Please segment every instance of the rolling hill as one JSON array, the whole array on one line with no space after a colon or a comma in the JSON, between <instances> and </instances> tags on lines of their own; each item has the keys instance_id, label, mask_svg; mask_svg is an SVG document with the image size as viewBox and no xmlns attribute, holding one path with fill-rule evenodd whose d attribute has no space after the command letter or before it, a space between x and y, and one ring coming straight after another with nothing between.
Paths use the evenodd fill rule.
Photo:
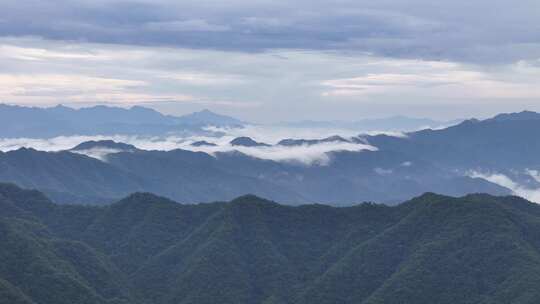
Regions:
<instances>
[{"instance_id":1,"label":"rolling hill","mask_svg":"<svg viewBox=\"0 0 540 304\"><path fill-rule=\"evenodd\" d=\"M0 303L186 303L435 303L537 303L540 297L540 207L518 197L475 194L457 198L428 193L394 207L368 203L339 208L320 205L285 206L253 196L243 196L229 202L193 205L184 205L147 193L137 193L106 207L95 207L53 204L39 192L25 190L3 183L0 187L0 256L3 262L0 268Z\"/></svg>"}]
</instances>

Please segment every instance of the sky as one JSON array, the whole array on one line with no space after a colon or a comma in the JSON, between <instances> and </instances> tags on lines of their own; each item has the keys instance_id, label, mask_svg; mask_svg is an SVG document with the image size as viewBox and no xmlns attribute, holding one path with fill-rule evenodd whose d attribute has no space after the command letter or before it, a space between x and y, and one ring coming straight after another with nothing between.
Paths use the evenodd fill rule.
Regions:
<instances>
[{"instance_id":1,"label":"sky","mask_svg":"<svg viewBox=\"0 0 540 304\"><path fill-rule=\"evenodd\" d=\"M439 0L389 0L369 1L357 0L311 1L255 0L127 0L123 1L111 0L2 0L0 15L0 102L36 106L52 106L60 103L76 107L103 104L121 106L144 105L169 114L183 114L205 108L253 122L270 122L304 120L354 120L362 118L401 115L447 119L490 116L500 112L520 111L526 109L540 111L540 0Z\"/></svg>"}]
</instances>

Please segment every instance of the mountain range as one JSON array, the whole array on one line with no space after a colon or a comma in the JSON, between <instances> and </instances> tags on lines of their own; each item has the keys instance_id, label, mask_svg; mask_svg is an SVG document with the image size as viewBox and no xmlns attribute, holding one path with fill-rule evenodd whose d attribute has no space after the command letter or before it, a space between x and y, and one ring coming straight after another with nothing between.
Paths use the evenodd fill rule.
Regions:
<instances>
[{"instance_id":1,"label":"mountain range","mask_svg":"<svg viewBox=\"0 0 540 304\"><path fill-rule=\"evenodd\" d=\"M340 205L363 201L373 201L397 204L401 198L409 198L429 190L455 195L473 192L483 192L499 194L510 194L508 189L478 178L473 178L443 170L431 163L393 152L379 151L349 152L331 152L332 161L327 165L306 165L302 163L272 161L253 157L238 152L218 153L213 156L205 153L182 150L162 151L148 151L140 150L108 154L105 161L70 151L46 152L25 148L0 154L0 180L19 184L23 186L40 189L59 203L81 203L104 204L135 191L151 191L185 203L204 202L233 198L247 193L251 193L288 203L300 203L315 202Z\"/></svg>"},{"instance_id":2,"label":"mountain range","mask_svg":"<svg viewBox=\"0 0 540 304\"><path fill-rule=\"evenodd\" d=\"M210 134L204 127L208 126L225 127L239 127L255 124L232 117L215 113L207 109L181 116L165 115L155 110L140 106L134 106L130 108L124 108L108 106L96 106L77 109L61 105L47 108L17 106L5 104L0 104L0 120L3 124L0 130L0 138L48 138L60 136L83 135L141 135L162 136L168 134L184 135L195 134ZM342 129L368 131L413 131L425 128L437 128L457 124L461 120L447 121L438 121L430 119L398 116L375 119L364 119L352 122L342 121L306 121L282 123L269 126L310 129Z\"/></svg>"},{"instance_id":3,"label":"mountain range","mask_svg":"<svg viewBox=\"0 0 540 304\"><path fill-rule=\"evenodd\" d=\"M296 146L302 147L326 143L330 140L355 144L368 144L377 148L372 151L334 151L326 153L328 162L308 164L292 161L282 161L260 158L237 151L207 153L176 149L169 151L148 151L114 142L102 142L86 143L73 150L57 152L45 152L25 148L0 154L0 181L17 183L21 186L40 189L58 203L83 203L102 204L116 200L132 192L140 191L153 192L184 203L207 202L232 199L248 192L288 204L309 203L322 203L334 205L347 205L355 202L370 201L394 204L429 191L456 196L479 192L500 195L513 193L517 190L531 191L540 188L540 179L530 172L540 172L540 144L536 132L540 127L540 114L528 112L501 115L485 120L467 120L457 125L443 129L411 132L399 137L384 135L361 135L351 138L334 137L320 140L286 140L272 146L245 138L239 138L231 144L250 149L282 149L280 153L285 153ZM501 174L511 182L504 183L479 177L475 172L487 174ZM81 153L81 146L96 148L101 146L107 149L89 157Z\"/></svg>"},{"instance_id":4,"label":"mountain range","mask_svg":"<svg viewBox=\"0 0 540 304\"><path fill-rule=\"evenodd\" d=\"M234 118L214 113L208 110L197 112L182 116L165 115L152 109L139 106L134 106L128 109L105 106L98 106L76 109L60 105L49 108L25 107L0 104L0 120L2 124L0 131L0 137L7 138L27 137L34 138L47 138L59 136L82 135L115 135L119 134L136 135L163 135L169 133L205 133L203 127L210 125L224 127L237 127L246 124Z\"/></svg>"},{"instance_id":5,"label":"mountain range","mask_svg":"<svg viewBox=\"0 0 540 304\"><path fill-rule=\"evenodd\" d=\"M0 303L11 304L190 304L221 303L225 304L382 303L537 303L540 296L540 206L516 197L478 194L455 198L428 193L394 207L368 203L338 208L320 205L285 206L250 195L240 197L229 202L192 205L184 205L147 193L136 193L106 207L56 205L39 192L24 190L9 184L0 184Z\"/></svg>"}]
</instances>

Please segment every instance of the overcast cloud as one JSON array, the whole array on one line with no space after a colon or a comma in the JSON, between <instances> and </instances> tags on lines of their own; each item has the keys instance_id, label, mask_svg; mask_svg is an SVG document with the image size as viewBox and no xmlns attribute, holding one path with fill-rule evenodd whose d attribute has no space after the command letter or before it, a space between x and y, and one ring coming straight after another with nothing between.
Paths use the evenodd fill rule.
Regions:
<instances>
[{"instance_id":1,"label":"overcast cloud","mask_svg":"<svg viewBox=\"0 0 540 304\"><path fill-rule=\"evenodd\" d=\"M472 116L488 116L500 111L539 110L540 54L540 2L535 0L507 1L496 0L458 1L397 0L365 1L248 1L96 0L16 1L4 0L0 13L0 101L14 104L49 105L60 103L75 105L104 104L146 104L164 112L176 114L207 108L234 115L246 120L266 122L301 119L355 119L363 117L403 114L447 119Z\"/></svg>"},{"instance_id":2,"label":"overcast cloud","mask_svg":"<svg viewBox=\"0 0 540 304\"><path fill-rule=\"evenodd\" d=\"M211 0L186 0L182 1L162 0L97 0L60 0L52 1L30 0L23 1L5 0L2 5L0 33L5 36L31 35L52 39L121 44L162 45L177 47L243 51L258 51L272 49L346 50L356 52L369 52L380 56L468 61L513 61L538 57L530 50L538 50L540 3L534 0L507 1L503 0L450 1L404 0L361 1L355 0L321 1L305 0L294 1L240 0L225 1Z\"/></svg>"}]
</instances>

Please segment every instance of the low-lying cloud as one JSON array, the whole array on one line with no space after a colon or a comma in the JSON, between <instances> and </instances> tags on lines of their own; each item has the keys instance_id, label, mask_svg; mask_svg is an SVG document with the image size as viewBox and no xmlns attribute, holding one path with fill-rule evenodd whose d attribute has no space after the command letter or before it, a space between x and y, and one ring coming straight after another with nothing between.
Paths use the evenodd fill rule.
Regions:
<instances>
[{"instance_id":1,"label":"low-lying cloud","mask_svg":"<svg viewBox=\"0 0 540 304\"><path fill-rule=\"evenodd\" d=\"M377 150L377 148L366 143L337 142L325 142L309 145L288 146L274 145L283 138L304 139L318 139L338 134L347 137L352 137L352 131L334 130L321 130L317 135L315 130L301 129L272 128L263 126L248 126L244 128L213 128L212 130L224 135L217 137L196 135L192 136L173 136L151 137L121 135L107 136L61 136L47 139L25 138L6 138L0 139L0 151L6 152L25 147L50 152L69 150L83 142L90 141L111 140L133 145L139 149L168 151L178 149L207 153L214 156L218 154L236 151L256 158L284 162L296 162L308 165L327 165L331 160L330 152L339 151L346 151L357 152L367 150ZM240 136L248 136L258 141L273 145L253 147L235 146L229 144L231 140ZM120 152L118 150L103 148L98 148L76 152L105 161L108 154ZM215 146L193 146L192 144L199 141L204 141L215 144Z\"/></svg>"},{"instance_id":2,"label":"low-lying cloud","mask_svg":"<svg viewBox=\"0 0 540 304\"><path fill-rule=\"evenodd\" d=\"M522 185L516 182L506 175L501 173L485 173L474 171L469 172L469 176L475 178L481 178L488 181L498 185L509 189L516 195L524 198L528 200L533 202L540 203L540 188L533 189ZM526 170L525 172L533 178L538 181L540 181L540 177L537 170Z\"/></svg>"},{"instance_id":3,"label":"low-lying cloud","mask_svg":"<svg viewBox=\"0 0 540 304\"><path fill-rule=\"evenodd\" d=\"M289 146L250 147L236 146L227 145L211 147L186 147L187 150L199 151L208 153L214 155L218 152L228 152L237 151L256 158L278 161L298 162L309 165L313 164L322 165L327 165L331 159L330 152L339 151L350 151L357 152L367 150L377 150L373 146L362 144L333 142L309 145Z\"/></svg>"},{"instance_id":4,"label":"low-lying cloud","mask_svg":"<svg viewBox=\"0 0 540 304\"><path fill-rule=\"evenodd\" d=\"M379 134L384 134L389 136L402 137L406 136L404 132L385 131L365 131L357 129L334 127L291 127L284 125L275 124L267 125L262 124L258 125L246 125L240 128L207 127L206 130L227 135L220 140L229 140L236 137L240 137L244 136L249 137L257 141L269 144L275 144L284 139L320 139L338 135L347 138L358 136L360 134L374 135ZM206 140L201 137L200 140ZM216 140L211 138L209 140Z\"/></svg>"},{"instance_id":5,"label":"low-lying cloud","mask_svg":"<svg viewBox=\"0 0 540 304\"><path fill-rule=\"evenodd\" d=\"M105 148L101 148L100 147L96 148L83 150L79 150L71 151L78 154L81 154L94 158L104 161L106 161L106 159L107 155L122 152L124 151L117 149Z\"/></svg>"}]
</instances>

